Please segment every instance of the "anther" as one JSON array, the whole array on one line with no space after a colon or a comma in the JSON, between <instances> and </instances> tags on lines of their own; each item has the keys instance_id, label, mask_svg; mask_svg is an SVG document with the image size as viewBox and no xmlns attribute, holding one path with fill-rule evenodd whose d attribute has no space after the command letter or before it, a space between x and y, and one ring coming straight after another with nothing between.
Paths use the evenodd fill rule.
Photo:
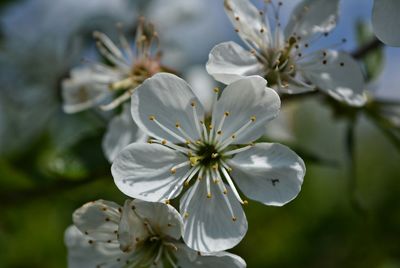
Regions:
<instances>
[{"instance_id":1,"label":"anther","mask_svg":"<svg viewBox=\"0 0 400 268\"><path fill-rule=\"evenodd\" d=\"M212 169L217 170L218 168L218 163L214 163L216 164L212 165Z\"/></svg>"},{"instance_id":2,"label":"anther","mask_svg":"<svg viewBox=\"0 0 400 268\"><path fill-rule=\"evenodd\" d=\"M209 193L207 195L208 200L209 199L213 196Z\"/></svg>"},{"instance_id":3,"label":"anther","mask_svg":"<svg viewBox=\"0 0 400 268\"><path fill-rule=\"evenodd\" d=\"M256 116L251 116L250 119L253 123L254 122L256 121Z\"/></svg>"},{"instance_id":4,"label":"anther","mask_svg":"<svg viewBox=\"0 0 400 268\"><path fill-rule=\"evenodd\" d=\"M166 145L167 141L166 140L162 140L161 144L164 145Z\"/></svg>"},{"instance_id":5,"label":"anther","mask_svg":"<svg viewBox=\"0 0 400 268\"><path fill-rule=\"evenodd\" d=\"M340 62L340 66L344 66L344 62Z\"/></svg>"},{"instance_id":6,"label":"anther","mask_svg":"<svg viewBox=\"0 0 400 268\"><path fill-rule=\"evenodd\" d=\"M229 112L225 112L224 114L225 116L229 116L231 114Z\"/></svg>"},{"instance_id":7,"label":"anther","mask_svg":"<svg viewBox=\"0 0 400 268\"><path fill-rule=\"evenodd\" d=\"M236 217L232 217L232 219L234 222L238 219Z\"/></svg>"},{"instance_id":8,"label":"anther","mask_svg":"<svg viewBox=\"0 0 400 268\"><path fill-rule=\"evenodd\" d=\"M213 158L217 158L218 157L218 153L212 153L211 156Z\"/></svg>"},{"instance_id":9,"label":"anther","mask_svg":"<svg viewBox=\"0 0 400 268\"><path fill-rule=\"evenodd\" d=\"M222 133L222 131L220 130L216 132L218 133L216 134L221 135Z\"/></svg>"},{"instance_id":10,"label":"anther","mask_svg":"<svg viewBox=\"0 0 400 268\"><path fill-rule=\"evenodd\" d=\"M166 205L170 204L170 200L166 199L168 200L165 200L165 204L168 204Z\"/></svg>"},{"instance_id":11,"label":"anther","mask_svg":"<svg viewBox=\"0 0 400 268\"><path fill-rule=\"evenodd\" d=\"M197 106L196 105L196 104L193 100L191 103L192 108L193 107Z\"/></svg>"},{"instance_id":12,"label":"anther","mask_svg":"<svg viewBox=\"0 0 400 268\"><path fill-rule=\"evenodd\" d=\"M235 18L236 21L239 21L240 19L237 15Z\"/></svg>"},{"instance_id":13,"label":"anther","mask_svg":"<svg viewBox=\"0 0 400 268\"><path fill-rule=\"evenodd\" d=\"M173 168L169 171L173 174L175 174L176 173L176 169Z\"/></svg>"},{"instance_id":14,"label":"anther","mask_svg":"<svg viewBox=\"0 0 400 268\"><path fill-rule=\"evenodd\" d=\"M302 53L298 53L298 57L302 57Z\"/></svg>"},{"instance_id":15,"label":"anther","mask_svg":"<svg viewBox=\"0 0 400 268\"><path fill-rule=\"evenodd\" d=\"M260 30L260 33L263 33L264 31L264 29L262 27Z\"/></svg>"},{"instance_id":16,"label":"anther","mask_svg":"<svg viewBox=\"0 0 400 268\"><path fill-rule=\"evenodd\" d=\"M219 93L220 89L217 87L216 87L212 90L216 93Z\"/></svg>"},{"instance_id":17,"label":"anther","mask_svg":"<svg viewBox=\"0 0 400 268\"><path fill-rule=\"evenodd\" d=\"M243 200L243 205L248 205L248 201L247 200Z\"/></svg>"},{"instance_id":18,"label":"anther","mask_svg":"<svg viewBox=\"0 0 400 268\"><path fill-rule=\"evenodd\" d=\"M262 16L264 15L264 12L261 10L259 10L259 15Z\"/></svg>"},{"instance_id":19,"label":"anther","mask_svg":"<svg viewBox=\"0 0 400 268\"><path fill-rule=\"evenodd\" d=\"M236 137L236 135L234 134L230 137L233 139L237 138Z\"/></svg>"},{"instance_id":20,"label":"anther","mask_svg":"<svg viewBox=\"0 0 400 268\"><path fill-rule=\"evenodd\" d=\"M239 31L240 30L236 28L235 31L236 32L238 33Z\"/></svg>"},{"instance_id":21,"label":"anther","mask_svg":"<svg viewBox=\"0 0 400 268\"><path fill-rule=\"evenodd\" d=\"M150 115L152 116L149 116L149 120L154 121L155 120L155 116L154 115Z\"/></svg>"},{"instance_id":22,"label":"anther","mask_svg":"<svg viewBox=\"0 0 400 268\"><path fill-rule=\"evenodd\" d=\"M327 60L323 60L323 62L322 62L324 65L327 64Z\"/></svg>"},{"instance_id":23,"label":"anther","mask_svg":"<svg viewBox=\"0 0 400 268\"><path fill-rule=\"evenodd\" d=\"M175 126L177 127L175 128L180 128L180 125L178 121Z\"/></svg>"},{"instance_id":24,"label":"anther","mask_svg":"<svg viewBox=\"0 0 400 268\"><path fill-rule=\"evenodd\" d=\"M189 213L185 212L184 215L183 215L186 220L189 216Z\"/></svg>"}]
</instances>

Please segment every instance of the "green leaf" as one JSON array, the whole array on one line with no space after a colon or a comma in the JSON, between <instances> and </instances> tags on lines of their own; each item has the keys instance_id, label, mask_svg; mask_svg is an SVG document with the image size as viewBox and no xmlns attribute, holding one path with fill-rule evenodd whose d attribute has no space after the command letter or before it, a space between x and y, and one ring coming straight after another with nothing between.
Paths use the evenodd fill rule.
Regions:
<instances>
[{"instance_id":1,"label":"green leaf","mask_svg":"<svg viewBox=\"0 0 400 268\"><path fill-rule=\"evenodd\" d=\"M383 69L384 63L384 54L381 46L371 51L364 56L361 60L366 76L367 82L371 81L375 79L379 76ZM361 46L365 44L373 38L375 37L370 26L362 21L358 21L356 25L356 39L359 46Z\"/></svg>"}]
</instances>

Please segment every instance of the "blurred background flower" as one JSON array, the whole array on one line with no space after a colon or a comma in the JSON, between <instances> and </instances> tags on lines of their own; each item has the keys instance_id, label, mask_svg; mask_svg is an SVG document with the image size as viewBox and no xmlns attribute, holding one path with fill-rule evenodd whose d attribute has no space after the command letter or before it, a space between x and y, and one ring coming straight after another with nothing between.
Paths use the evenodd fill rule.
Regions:
<instances>
[{"instance_id":1,"label":"blurred background flower","mask_svg":"<svg viewBox=\"0 0 400 268\"><path fill-rule=\"evenodd\" d=\"M141 0L7 0L1 2L0 53L0 267L64 267L66 263L66 249L63 243L64 229L71 224L71 213L83 203L100 198L121 202L125 198L116 188L111 177L110 166L102 153L101 142L111 115L94 109L73 115L64 114L61 107L60 83L72 67L80 65L82 59L98 59L91 33L97 29L115 38L115 24L121 22L133 40L138 16L143 15L154 22L158 30L166 64L196 84L195 88L214 87L206 74L200 74L212 47L221 42L232 40L241 44L224 11L222 1L208 0ZM296 201L278 209L252 202L245 208L249 223L247 237L232 251L245 259L249 267L399 267L400 207L397 199L400 194L399 174L400 148L399 108L400 97L399 48L385 47L374 39L371 23L373 0L348 0L340 2L340 16L336 30L317 44L322 47L334 44L346 37L347 43L337 48L352 53L361 63L367 78L369 95L380 100L367 105L361 112L334 105L317 97L307 96L297 99L283 99L283 111L279 117L266 127L268 131L264 139L271 142L281 142L291 147L306 161L307 171L302 191ZM291 10L299 1L283 1L281 18L284 25ZM262 1L253 1L260 6Z\"/></svg>"}]
</instances>

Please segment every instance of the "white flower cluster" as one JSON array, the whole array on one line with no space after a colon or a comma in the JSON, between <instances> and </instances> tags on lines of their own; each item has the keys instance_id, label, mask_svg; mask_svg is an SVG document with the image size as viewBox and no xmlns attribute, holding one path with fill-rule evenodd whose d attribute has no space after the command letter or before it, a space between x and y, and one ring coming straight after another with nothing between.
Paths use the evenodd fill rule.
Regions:
<instances>
[{"instance_id":1,"label":"white flower cluster","mask_svg":"<svg viewBox=\"0 0 400 268\"><path fill-rule=\"evenodd\" d=\"M112 166L111 171L115 184L121 192L132 198L122 206L109 201L99 200L84 205L73 214L74 226L69 228L66 233L70 267L246 267L245 262L238 256L225 252L239 243L247 233L248 223L242 207L248 203L244 196L266 205L281 206L293 200L300 192L306 168L302 159L286 146L275 143L258 142L265 132L265 125L277 116L281 107L280 94L294 94L318 90L347 105L362 106L365 102L363 75L356 61L349 54L331 49L312 50L315 41L329 34L337 22L338 0L304 0L295 8L285 28L278 19L282 2L266 1L264 9L260 11L248 0L224 0L224 9L247 49L233 42L220 43L211 50L206 67L209 74L227 86L222 91L218 88L202 88L206 98L198 96L187 82L177 76L173 70L161 64L158 35L153 25L141 19L138 26L133 51L127 38L120 34L120 48L104 34L99 32L94 33L99 51L105 59L105 63L94 63L72 70L70 78L63 82L64 110L70 114L95 106L107 111L121 106L121 112L112 119L103 141L103 149ZM170 204L175 204L174 199L179 199L179 212Z\"/></svg>"}]
</instances>

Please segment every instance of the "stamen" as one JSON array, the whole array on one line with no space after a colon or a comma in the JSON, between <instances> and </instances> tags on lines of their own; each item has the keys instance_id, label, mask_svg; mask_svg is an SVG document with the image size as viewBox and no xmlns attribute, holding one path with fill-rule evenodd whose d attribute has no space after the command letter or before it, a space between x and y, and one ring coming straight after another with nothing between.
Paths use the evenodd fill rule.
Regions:
<instances>
[{"instance_id":1,"label":"stamen","mask_svg":"<svg viewBox=\"0 0 400 268\"><path fill-rule=\"evenodd\" d=\"M108 60L115 65L128 70L130 67L128 63L124 60L118 58L107 50L102 43L98 41L97 43L96 41L96 45L100 53Z\"/></svg>"},{"instance_id":2,"label":"stamen","mask_svg":"<svg viewBox=\"0 0 400 268\"><path fill-rule=\"evenodd\" d=\"M177 169L190 165L191 163L190 161L187 161L183 162L179 164L178 164L171 168L171 173L174 174L175 174Z\"/></svg>"},{"instance_id":3,"label":"stamen","mask_svg":"<svg viewBox=\"0 0 400 268\"><path fill-rule=\"evenodd\" d=\"M110 103L109 104L100 106L101 109L105 111L108 111L113 109L117 107L124 102L130 98L132 93L131 90L127 90L124 94L120 95L119 97L115 99Z\"/></svg>"},{"instance_id":4,"label":"stamen","mask_svg":"<svg viewBox=\"0 0 400 268\"><path fill-rule=\"evenodd\" d=\"M201 167L199 164L198 166L192 167L187 174L191 174L187 176L185 173L185 176L183 178L184 184L185 186L189 186L189 184L191 180L197 173ZM187 178L185 181L186 176Z\"/></svg>"},{"instance_id":5,"label":"stamen","mask_svg":"<svg viewBox=\"0 0 400 268\"><path fill-rule=\"evenodd\" d=\"M202 137L201 130L199 123L199 119L200 120L197 113L196 107L196 103L193 101L192 100L191 105L192 107L194 120L196 129L198 133L199 137Z\"/></svg>"},{"instance_id":6,"label":"stamen","mask_svg":"<svg viewBox=\"0 0 400 268\"><path fill-rule=\"evenodd\" d=\"M125 61L125 60L122 53L118 47L108 38L108 36L103 33L96 31L94 32L93 33L93 37L98 40L99 44L100 43L114 55L114 56L123 61Z\"/></svg>"},{"instance_id":7,"label":"stamen","mask_svg":"<svg viewBox=\"0 0 400 268\"><path fill-rule=\"evenodd\" d=\"M222 196L227 206L232 218L233 219L231 220L236 219L235 215L233 211L233 209L228 196L227 195L227 191L225 187L225 185L222 181L222 183L217 183L218 187L222 194ZM220 180L221 180L219 173L220 172L215 172L215 176Z\"/></svg>"},{"instance_id":8,"label":"stamen","mask_svg":"<svg viewBox=\"0 0 400 268\"><path fill-rule=\"evenodd\" d=\"M196 181L192 187L192 188L188 190L190 191L188 196L187 197L186 202L190 202L190 201L193 197L193 196L197 190L198 186L200 182L200 180L196 180ZM185 211L183 217L185 219L187 219L189 215L189 212L187 211Z\"/></svg>"},{"instance_id":9,"label":"stamen","mask_svg":"<svg viewBox=\"0 0 400 268\"><path fill-rule=\"evenodd\" d=\"M211 125L214 126L211 130L210 128L210 135L209 139L211 144L214 144L214 134L216 134L217 129L215 127L215 118L214 115L211 119ZM213 111L216 111L217 107L218 97L219 92L219 88L215 87L213 91L214 91L213 102L212 107Z\"/></svg>"},{"instance_id":10,"label":"stamen","mask_svg":"<svg viewBox=\"0 0 400 268\"><path fill-rule=\"evenodd\" d=\"M204 121L201 120L200 123L202 127L203 131L203 137L204 141L208 143L209 141L208 132L206 127Z\"/></svg>"},{"instance_id":11,"label":"stamen","mask_svg":"<svg viewBox=\"0 0 400 268\"><path fill-rule=\"evenodd\" d=\"M177 139L181 142L183 143L187 143L186 142L185 138L184 138L177 134L173 131L166 127L162 124L153 116L153 117L149 119L154 122L163 130L172 136Z\"/></svg>"},{"instance_id":12,"label":"stamen","mask_svg":"<svg viewBox=\"0 0 400 268\"><path fill-rule=\"evenodd\" d=\"M171 264L172 268L178 268L178 266L176 265L174 261L170 255L168 251L165 251L165 254L166 258L170 264Z\"/></svg>"},{"instance_id":13,"label":"stamen","mask_svg":"<svg viewBox=\"0 0 400 268\"><path fill-rule=\"evenodd\" d=\"M224 167L221 167L220 169L222 172L225 178L233 192L238 201L242 204L244 204L243 200L241 199L239 194L236 189L234 184L227 171Z\"/></svg>"},{"instance_id":14,"label":"stamen","mask_svg":"<svg viewBox=\"0 0 400 268\"><path fill-rule=\"evenodd\" d=\"M117 26L117 27L119 34L119 39L121 46L124 50L125 53L128 57L131 62L132 62L134 58L133 53L128 41L125 36L123 32L123 27L122 23L118 23Z\"/></svg>"},{"instance_id":15,"label":"stamen","mask_svg":"<svg viewBox=\"0 0 400 268\"><path fill-rule=\"evenodd\" d=\"M235 154L246 151L247 150L253 147L254 145L255 144L252 144L248 145L244 147L236 149L229 151L223 153L223 156L227 156Z\"/></svg>"},{"instance_id":16,"label":"stamen","mask_svg":"<svg viewBox=\"0 0 400 268\"><path fill-rule=\"evenodd\" d=\"M210 184L210 175L211 177L210 172L212 172L208 169L206 172L206 180L207 194L207 198L211 199L210 198L212 197L211 193Z\"/></svg>"},{"instance_id":17,"label":"stamen","mask_svg":"<svg viewBox=\"0 0 400 268\"><path fill-rule=\"evenodd\" d=\"M238 130L234 133L231 136L220 143L220 146L217 146L217 150L221 151L231 144L243 131L247 130L248 126L256 121L256 117L255 116L251 116L249 121Z\"/></svg>"},{"instance_id":18,"label":"stamen","mask_svg":"<svg viewBox=\"0 0 400 268\"><path fill-rule=\"evenodd\" d=\"M156 266L161 258L163 251L163 246L160 246L157 254L153 262L154 266L155 264Z\"/></svg>"},{"instance_id":19,"label":"stamen","mask_svg":"<svg viewBox=\"0 0 400 268\"><path fill-rule=\"evenodd\" d=\"M179 122L177 122L176 125L176 127L183 136L184 137L186 138L185 144L189 147L195 150L198 147L191 145L196 143L192 140L192 139L187 133L187 132L183 130Z\"/></svg>"},{"instance_id":20,"label":"stamen","mask_svg":"<svg viewBox=\"0 0 400 268\"><path fill-rule=\"evenodd\" d=\"M165 140L151 139L148 141L150 144L155 143L160 144L176 150L187 155L191 154L191 151L188 149L167 141Z\"/></svg>"}]
</instances>

